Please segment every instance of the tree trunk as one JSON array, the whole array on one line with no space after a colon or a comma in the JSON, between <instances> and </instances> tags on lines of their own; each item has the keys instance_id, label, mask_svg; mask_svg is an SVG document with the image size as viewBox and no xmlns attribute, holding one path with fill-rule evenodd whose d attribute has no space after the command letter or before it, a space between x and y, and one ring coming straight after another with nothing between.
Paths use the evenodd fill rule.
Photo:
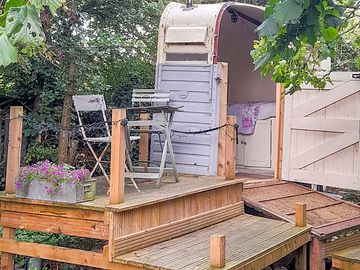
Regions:
<instances>
[{"instance_id":1,"label":"tree trunk","mask_svg":"<svg viewBox=\"0 0 360 270\"><path fill-rule=\"evenodd\" d=\"M70 136L69 132L71 117L72 97L75 93L76 87L76 82L75 78L76 72L76 66L75 59L71 58L69 66L68 77L69 82L68 87L64 101L61 120L61 129L59 137L58 154L58 164L66 163L68 160L68 154L69 140Z\"/></svg>"}]
</instances>

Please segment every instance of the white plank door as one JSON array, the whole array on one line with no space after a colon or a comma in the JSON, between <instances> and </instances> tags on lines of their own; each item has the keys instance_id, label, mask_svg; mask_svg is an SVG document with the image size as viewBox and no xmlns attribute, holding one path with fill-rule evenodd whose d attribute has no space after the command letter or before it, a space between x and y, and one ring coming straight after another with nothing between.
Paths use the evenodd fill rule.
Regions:
<instances>
[{"instance_id":1,"label":"white plank door","mask_svg":"<svg viewBox=\"0 0 360 270\"><path fill-rule=\"evenodd\" d=\"M286 97L285 102L284 134L283 149L283 168L282 175L284 180L360 190L359 174L360 170L360 153L359 149L360 127L360 81L354 73L346 72L337 72L332 74L333 85L328 84L323 92L305 85L301 91Z\"/></svg>"},{"instance_id":2,"label":"white plank door","mask_svg":"<svg viewBox=\"0 0 360 270\"><path fill-rule=\"evenodd\" d=\"M188 132L210 129L219 125L220 96L219 85L217 78L221 78L220 70L218 65L196 64L161 64L157 66L156 89L160 92L169 92L170 96L170 100L169 105L182 108L175 113L172 125L172 130ZM218 129L212 132L197 134L183 134L172 132L171 138L178 172L202 175L217 175L218 137ZM150 158L154 164L158 164L161 158L162 150L158 137L152 135ZM169 155L166 162L171 163Z\"/></svg>"},{"instance_id":3,"label":"white plank door","mask_svg":"<svg viewBox=\"0 0 360 270\"><path fill-rule=\"evenodd\" d=\"M252 135L245 136L244 158L244 162L245 166L251 167L270 168L271 166L271 120L257 120L255 130Z\"/></svg>"}]
</instances>

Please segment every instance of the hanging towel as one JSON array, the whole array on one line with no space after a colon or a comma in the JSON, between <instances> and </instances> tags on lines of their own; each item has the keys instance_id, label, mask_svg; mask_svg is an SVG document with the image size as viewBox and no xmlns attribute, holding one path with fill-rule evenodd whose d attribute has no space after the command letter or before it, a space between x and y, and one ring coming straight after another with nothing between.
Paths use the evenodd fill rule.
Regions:
<instances>
[{"instance_id":1,"label":"hanging towel","mask_svg":"<svg viewBox=\"0 0 360 270\"><path fill-rule=\"evenodd\" d=\"M228 107L228 114L231 115L235 115L237 118L237 122L239 126L239 133L246 135L250 135L254 133L255 128L257 119L258 117L260 104L258 103L249 103L243 104L237 103L239 104L233 104Z\"/></svg>"}]
</instances>

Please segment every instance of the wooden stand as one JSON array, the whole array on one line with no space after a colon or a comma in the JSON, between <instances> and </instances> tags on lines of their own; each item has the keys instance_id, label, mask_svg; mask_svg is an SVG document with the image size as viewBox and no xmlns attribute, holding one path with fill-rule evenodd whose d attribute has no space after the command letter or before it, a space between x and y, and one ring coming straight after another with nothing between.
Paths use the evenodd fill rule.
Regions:
<instances>
[{"instance_id":1,"label":"wooden stand","mask_svg":"<svg viewBox=\"0 0 360 270\"><path fill-rule=\"evenodd\" d=\"M147 133L140 133L139 150L139 164L145 168L145 170L148 166L149 154L149 134ZM149 114L145 113L141 114L140 115L140 120L149 120ZM140 130L147 130L150 128L147 126L142 126L141 125Z\"/></svg>"}]
</instances>

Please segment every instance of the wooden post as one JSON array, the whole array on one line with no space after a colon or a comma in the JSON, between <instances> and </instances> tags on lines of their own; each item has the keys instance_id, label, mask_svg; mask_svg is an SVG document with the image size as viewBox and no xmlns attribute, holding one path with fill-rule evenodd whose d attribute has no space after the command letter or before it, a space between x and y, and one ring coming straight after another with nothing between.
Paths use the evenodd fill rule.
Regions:
<instances>
[{"instance_id":1,"label":"wooden post","mask_svg":"<svg viewBox=\"0 0 360 270\"><path fill-rule=\"evenodd\" d=\"M19 173L20 168L21 146L22 139L23 119L22 120L23 112L23 106L12 106L10 109L9 137L8 146L7 162L6 181L5 192L8 194L15 194L15 180Z\"/></svg>"},{"instance_id":2,"label":"wooden post","mask_svg":"<svg viewBox=\"0 0 360 270\"><path fill-rule=\"evenodd\" d=\"M295 260L295 270L307 270L307 244L303 245L305 246L300 247L297 251L296 257Z\"/></svg>"},{"instance_id":3,"label":"wooden post","mask_svg":"<svg viewBox=\"0 0 360 270\"><path fill-rule=\"evenodd\" d=\"M216 267L221 268L225 266L225 236L223 235L211 235L210 242L210 264L212 267Z\"/></svg>"},{"instance_id":4,"label":"wooden post","mask_svg":"<svg viewBox=\"0 0 360 270\"><path fill-rule=\"evenodd\" d=\"M221 80L219 88L220 90L220 104L219 125L221 126L227 123L227 107L228 85L228 63L219 63L221 71ZM226 130L227 129L223 128L219 130L218 151L218 156L217 175L225 178L226 148Z\"/></svg>"},{"instance_id":5,"label":"wooden post","mask_svg":"<svg viewBox=\"0 0 360 270\"><path fill-rule=\"evenodd\" d=\"M326 269L325 264L325 259L324 261L325 255L325 250L322 241L315 237L313 237L311 242L310 245L310 270L324 270Z\"/></svg>"},{"instance_id":6,"label":"wooden post","mask_svg":"<svg viewBox=\"0 0 360 270\"><path fill-rule=\"evenodd\" d=\"M275 144L276 146L276 150L274 154L275 165L274 174L274 178L279 179L281 179L282 175L281 173L282 169L282 164L283 142L283 138L284 116L284 98L283 96L284 88L282 84L276 84L276 135L276 140Z\"/></svg>"},{"instance_id":7,"label":"wooden post","mask_svg":"<svg viewBox=\"0 0 360 270\"><path fill-rule=\"evenodd\" d=\"M23 119L22 120L23 112L23 106L12 106L10 109L10 115L8 141L7 166L6 177L5 192L8 194L15 194L15 182L20 170L21 146L22 139ZM1 253L1 269L12 270L14 269L14 263L13 254L5 253ZM3 234L2 238L6 239L15 240L15 229L11 228L3 227Z\"/></svg>"},{"instance_id":8,"label":"wooden post","mask_svg":"<svg viewBox=\"0 0 360 270\"><path fill-rule=\"evenodd\" d=\"M295 225L299 227L305 227L306 225L306 204L304 203L296 203L295 208Z\"/></svg>"},{"instance_id":9,"label":"wooden post","mask_svg":"<svg viewBox=\"0 0 360 270\"><path fill-rule=\"evenodd\" d=\"M147 168L149 157L149 134L147 133L140 133L139 150L139 164ZM141 114L140 115L140 120L149 120L149 114L145 113ZM150 128L147 126L144 126L140 127L140 130L147 130Z\"/></svg>"},{"instance_id":10,"label":"wooden post","mask_svg":"<svg viewBox=\"0 0 360 270\"><path fill-rule=\"evenodd\" d=\"M236 131L234 127L236 123L236 116L228 116L227 118L227 122L228 126L226 128L226 152L225 175L225 179L227 180L231 180L235 179L235 175L236 153Z\"/></svg>"},{"instance_id":11,"label":"wooden post","mask_svg":"<svg viewBox=\"0 0 360 270\"><path fill-rule=\"evenodd\" d=\"M110 176L110 189L109 204L115 204L124 202L125 175L125 152L126 148L125 143L125 128L121 124L121 120L126 118L126 109L113 109L112 114L112 132L111 153Z\"/></svg>"},{"instance_id":12,"label":"wooden post","mask_svg":"<svg viewBox=\"0 0 360 270\"><path fill-rule=\"evenodd\" d=\"M14 259L13 254L2 252L1 256L1 260L0 269L9 270L14 270ZM11 228L3 227L3 232L2 239L6 239L15 240L15 229Z\"/></svg>"}]
</instances>

